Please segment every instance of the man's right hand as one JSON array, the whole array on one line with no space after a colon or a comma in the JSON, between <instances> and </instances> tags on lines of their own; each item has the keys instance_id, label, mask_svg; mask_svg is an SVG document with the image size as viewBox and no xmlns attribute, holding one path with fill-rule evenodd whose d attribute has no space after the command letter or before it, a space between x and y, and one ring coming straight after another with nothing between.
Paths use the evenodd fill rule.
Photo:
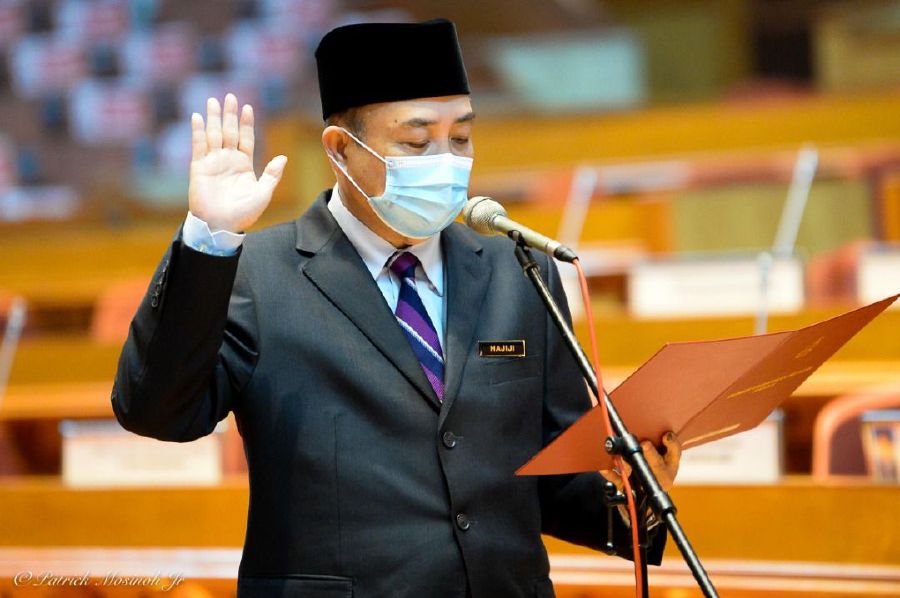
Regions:
<instances>
[{"instance_id":1,"label":"man's right hand","mask_svg":"<svg viewBox=\"0 0 900 598\"><path fill-rule=\"evenodd\" d=\"M189 183L189 210L197 217L205 221L212 231L223 230L243 232L253 225L268 205L274 189L281 178L287 159L284 155L277 156L268 163L262 175L257 179L253 167L254 135L254 117L251 105L244 105L238 119L238 102L235 95L228 93L224 103L224 114L217 99L209 98L207 104L207 118L205 128L203 118L199 113L192 114L192 158Z\"/></svg>"}]
</instances>

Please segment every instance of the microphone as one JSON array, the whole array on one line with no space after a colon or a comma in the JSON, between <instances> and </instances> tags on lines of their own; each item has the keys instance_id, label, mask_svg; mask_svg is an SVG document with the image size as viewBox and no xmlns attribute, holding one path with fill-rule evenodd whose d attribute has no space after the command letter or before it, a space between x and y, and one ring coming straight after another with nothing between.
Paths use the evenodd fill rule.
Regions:
<instances>
[{"instance_id":1,"label":"microphone","mask_svg":"<svg viewBox=\"0 0 900 598\"><path fill-rule=\"evenodd\" d=\"M499 234L510 236L514 232L518 232L525 244L529 247L543 252L563 262L571 263L578 257L573 250L550 238L508 218L505 208L500 204L491 198L482 196L469 198L463 210L464 223L476 232L484 235Z\"/></svg>"}]
</instances>

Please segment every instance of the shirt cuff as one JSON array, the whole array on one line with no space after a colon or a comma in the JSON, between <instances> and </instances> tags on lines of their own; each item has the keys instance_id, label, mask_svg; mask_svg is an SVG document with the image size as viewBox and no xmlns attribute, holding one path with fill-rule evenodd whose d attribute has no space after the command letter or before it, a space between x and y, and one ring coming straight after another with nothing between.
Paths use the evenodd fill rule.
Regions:
<instances>
[{"instance_id":1,"label":"shirt cuff","mask_svg":"<svg viewBox=\"0 0 900 598\"><path fill-rule=\"evenodd\" d=\"M236 254L244 239L246 233L235 233L227 230L211 231L207 223L203 220L195 216L189 211L182 230L182 240L184 244L193 249L207 254L219 256L228 256Z\"/></svg>"}]
</instances>

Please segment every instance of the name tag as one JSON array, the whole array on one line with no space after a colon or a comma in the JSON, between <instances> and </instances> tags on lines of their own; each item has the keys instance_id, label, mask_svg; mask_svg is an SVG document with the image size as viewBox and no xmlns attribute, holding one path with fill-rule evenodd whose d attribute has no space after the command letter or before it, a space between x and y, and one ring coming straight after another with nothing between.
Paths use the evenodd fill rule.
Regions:
<instances>
[{"instance_id":1,"label":"name tag","mask_svg":"<svg viewBox=\"0 0 900 598\"><path fill-rule=\"evenodd\" d=\"M478 341L479 357L526 357L525 344L525 340L499 340L497 341Z\"/></svg>"}]
</instances>

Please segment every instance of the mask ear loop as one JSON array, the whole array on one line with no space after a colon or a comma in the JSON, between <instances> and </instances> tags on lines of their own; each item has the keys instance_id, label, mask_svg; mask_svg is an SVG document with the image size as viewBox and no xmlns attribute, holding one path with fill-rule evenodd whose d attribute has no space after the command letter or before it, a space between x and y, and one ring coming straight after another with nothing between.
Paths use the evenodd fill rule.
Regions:
<instances>
[{"instance_id":1,"label":"mask ear loop","mask_svg":"<svg viewBox=\"0 0 900 598\"><path fill-rule=\"evenodd\" d=\"M344 165L343 165L334 158L330 152L326 152L327 156L332 162L342 173L355 188L360 192L362 196L367 198L367 200L371 201L370 197L357 183L349 174ZM346 133L361 146L382 162L387 165L387 161L381 156L347 129L338 125L337 127Z\"/></svg>"},{"instance_id":2,"label":"mask ear loop","mask_svg":"<svg viewBox=\"0 0 900 598\"><path fill-rule=\"evenodd\" d=\"M365 197L371 201L369 197L349 174L345 167L340 163L329 153L326 153L328 157L332 162L341 172L354 187Z\"/></svg>"},{"instance_id":3,"label":"mask ear loop","mask_svg":"<svg viewBox=\"0 0 900 598\"><path fill-rule=\"evenodd\" d=\"M372 154L372 155L385 164L387 164L386 159L376 152L351 132L343 127L337 126L346 133L355 141L362 147Z\"/></svg>"}]
</instances>

